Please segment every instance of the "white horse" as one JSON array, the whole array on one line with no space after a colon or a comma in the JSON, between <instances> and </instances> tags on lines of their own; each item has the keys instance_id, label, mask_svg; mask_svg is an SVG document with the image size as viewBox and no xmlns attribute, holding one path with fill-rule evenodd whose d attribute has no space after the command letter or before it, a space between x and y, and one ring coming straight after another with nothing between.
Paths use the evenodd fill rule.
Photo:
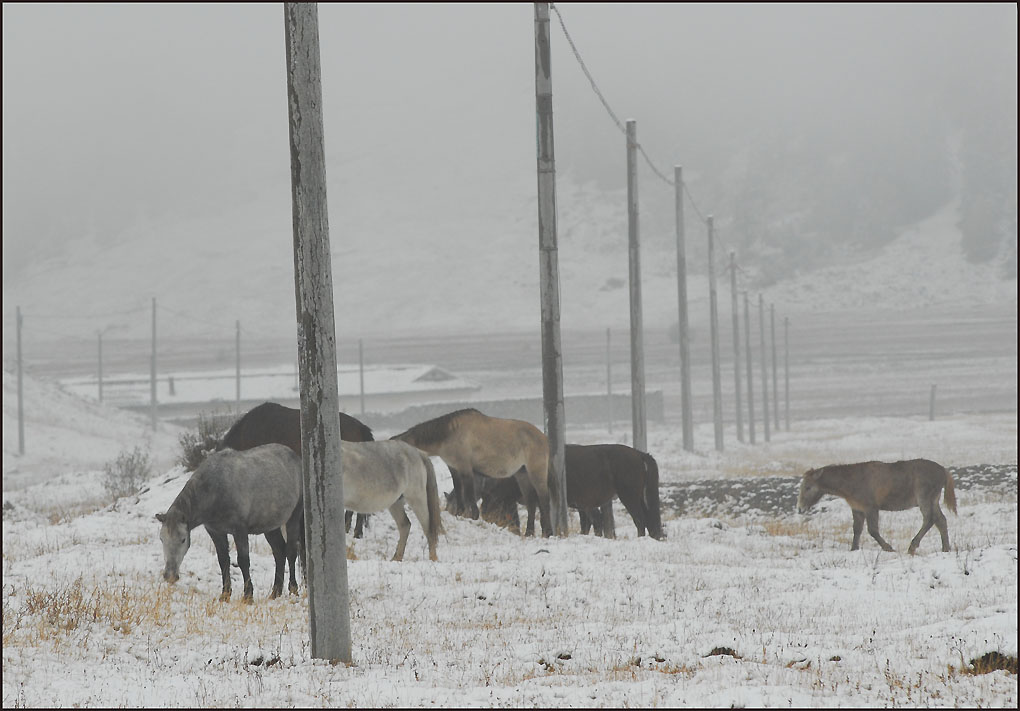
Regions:
<instances>
[{"instance_id":1,"label":"white horse","mask_svg":"<svg viewBox=\"0 0 1020 711\"><path fill-rule=\"evenodd\" d=\"M441 527L439 498L434 468L428 456L418 448L400 441L388 440L384 441L357 442L341 441L341 463L343 475L344 508L362 514L368 514L388 509L398 528L399 538L393 561L402 560L411 523L404 509L405 502L410 506L422 526L428 542L430 560L437 561L436 546Z\"/></svg>"}]
</instances>

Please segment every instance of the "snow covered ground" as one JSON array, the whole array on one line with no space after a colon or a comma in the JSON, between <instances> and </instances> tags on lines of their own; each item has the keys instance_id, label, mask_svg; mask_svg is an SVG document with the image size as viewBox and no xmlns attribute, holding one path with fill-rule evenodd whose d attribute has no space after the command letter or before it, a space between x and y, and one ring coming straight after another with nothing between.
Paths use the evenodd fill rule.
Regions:
<instances>
[{"instance_id":1,"label":"snow covered ground","mask_svg":"<svg viewBox=\"0 0 1020 711\"><path fill-rule=\"evenodd\" d=\"M161 581L162 556L153 515L166 509L189 476L173 464L179 430L164 425L149 444L158 463L143 494L109 503L100 484L102 464L141 439L147 420L83 401L29 379L37 412L25 428L31 454L19 458L10 379L4 374L3 706L20 706L711 706L1017 706L1017 677L1004 671L968 674L969 661L991 651L1017 655L1017 580L1016 413L926 418L865 418L802 421L759 446L728 445L726 452L685 453L677 427L650 425L649 450L658 458L664 484L705 477L791 476L819 463L926 456L951 467L981 463L1014 464L1012 489L958 488L959 516L948 515L953 551L940 553L937 532L930 532L913 558L903 551L920 523L919 512L882 513L881 531L897 551L883 554L869 537L852 553L848 506L828 497L811 516L665 514L666 542L639 538L618 506L616 541L572 535L564 539L522 539L490 524L445 516L437 563L431 562L416 519L404 563L391 562L397 531L386 513L374 517L365 539L354 541L348 569L354 665L348 667L310 659L307 594L268 601L273 559L264 538L252 539L255 603L218 603L219 575L209 536L197 530L176 587ZM573 442L614 441L604 429L571 432ZM449 490L449 471L436 459L441 491ZM696 441L711 442L711 423L697 428Z\"/></svg>"}]
</instances>

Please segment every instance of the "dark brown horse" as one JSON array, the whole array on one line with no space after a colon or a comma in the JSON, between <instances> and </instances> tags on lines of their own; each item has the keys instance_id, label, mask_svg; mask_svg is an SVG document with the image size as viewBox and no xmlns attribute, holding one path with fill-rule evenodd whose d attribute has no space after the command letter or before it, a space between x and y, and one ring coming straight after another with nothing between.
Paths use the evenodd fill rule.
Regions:
<instances>
[{"instance_id":1,"label":"dark brown horse","mask_svg":"<svg viewBox=\"0 0 1020 711\"><path fill-rule=\"evenodd\" d=\"M534 492L540 512L543 535L547 537L552 535L547 478L549 456L548 441L545 435L532 424L524 421L490 417L474 409L464 409L421 423L392 438L412 444L430 455L442 458L450 470L462 510L476 520L479 516L473 473L497 479L514 477L520 489L530 495Z\"/></svg>"},{"instance_id":2,"label":"dark brown horse","mask_svg":"<svg viewBox=\"0 0 1020 711\"><path fill-rule=\"evenodd\" d=\"M865 522L869 533L885 551L893 551L892 547L878 533L878 511L902 511L918 505L923 517L923 525L910 543L908 553L914 554L924 536L934 524L940 532L943 553L950 551L947 521L939 505L939 496L945 488L945 504L955 515L957 508L953 477L944 467L930 460L917 459L892 463L873 461L843 465L832 465L810 470L803 475L798 502L798 510L803 514L817 503L825 493L843 497L850 505L853 516L853 538L851 550L859 550L862 530Z\"/></svg>"},{"instance_id":3,"label":"dark brown horse","mask_svg":"<svg viewBox=\"0 0 1020 711\"><path fill-rule=\"evenodd\" d=\"M604 507L618 497L631 516L640 536L647 534L661 540L665 536L662 528L658 484L658 465L651 455L622 444L568 445L565 452L566 463L567 505L579 511L582 533L587 534L592 526L598 536L603 534ZM533 534L535 499L523 494L509 483L490 482L482 486L482 517L497 522L502 518L512 528L515 521L519 531L518 502L528 507L527 531Z\"/></svg>"},{"instance_id":4,"label":"dark brown horse","mask_svg":"<svg viewBox=\"0 0 1020 711\"><path fill-rule=\"evenodd\" d=\"M301 457L301 437L300 410L284 406L274 402L265 402L253 408L235 422L223 438L217 449L231 448L239 451L270 443L285 444ZM369 427L350 415L340 411L340 435L342 440L354 442L363 442L374 441L373 433ZM362 539L364 527L368 519L368 515L358 514L354 537ZM352 511L345 511L346 531L350 531Z\"/></svg>"}]
</instances>

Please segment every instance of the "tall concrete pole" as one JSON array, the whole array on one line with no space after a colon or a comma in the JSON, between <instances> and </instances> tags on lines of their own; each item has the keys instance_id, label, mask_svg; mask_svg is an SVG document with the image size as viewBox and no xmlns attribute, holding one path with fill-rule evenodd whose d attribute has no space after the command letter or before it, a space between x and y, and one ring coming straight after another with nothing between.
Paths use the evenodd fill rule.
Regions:
<instances>
[{"instance_id":1,"label":"tall concrete pole","mask_svg":"<svg viewBox=\"0 0 1020 711\"><path fill-rule=\"evenodd\" d=\"M715 447L716 451L724 451L723 437L722 406L721 379L718 325L718 313L714 255L714 221L711 215L707 217L708 247L708 270L709 276L711 339L713 390L713 402Z\"/></svg>"},{"instance_id":2,"label":"tall concrete pole","mask_svg":"<svg viewBox=\"0 0 1020 711\"><path fill-rule=\"evenodd\" d=\"M24 418L23 399L23 369L22 346L22 329L23 321L19 305L16 309L17 355L17 396L18 418L18 447L19 455L23 455L25 451Z\"/></svg>"},{"instance_id":3,"label":"tall concrete pole","mask_svg":"<svg viewBox=\"0 0 1020 711\"><path fill-rule=\"evenodd\" d=\"M684 212L683 208L683 184L682 167L674 166L674 175L676 218L678 305L678 333L681 379L681 400L683 447L686 451L693 451L693 419L692 415L688 305Z\"/></svg>"},{"instance_id":4,"label":"tall concrete pole","mask_svg":"<svg viewBox=\"0 0 1020 711\"><path fill-rule=\"evenodd\" d=\"M774 304L770 304L771 340L772 362L773 402L774 430L778 432L780 429L778 387L778 373L776 343L775 328L775 313Z\"/></svg>"},{"instance_id":5,"label":"tall concrete pole","mask_svg":"<svg viewBox=\"0 0 1020 711\"><path fill-rule=\"evenodd\" d=\"M730 251L731 301L733 336L736 416L738 442L744 442L743 419L741 389L741 373L739 331L739 315L736 284L736 274L735 253Z\"/></svg>"},{"instance_id":6,"label":"tall concrete pole","mask_svg":"<svg viewBox=\"0 0 1020 711\"><path fill-rule=\"evenodd\" d=\"M301 410L302 459L311 653L314 658L351 662L351 639L344 517L343 475L340 455L339 412L332 277L326 195L326 180L317 4L285 3L285 23L297 325Z\"/></svg>"},{"instance_id":7,"label":"tall concrete pole","mask_svg":"<svg viewBox=\"0 0 1020 711\"><path fill-rule=\"evenodd\" d=\"M549 3L535 3L535 66L536 88L538 200L544 417L550 452L550 466L549 473L552 527L557 536L567 536L568 530L565 449L566 442L560 330L560 300L558 278L558 253L556 223L555 180L555 163L549 19Z\"/></svg>"},{"instance_id":8,"label":"tall concrete pole","mask_svg":"<svg viewBox=\"0 0 1020 711\"><path fill-rule=\"evenodd\" d=\"M633 447L643 452L647 452L647 422L646 417L644 360L639 237L638 189L637 180L637 154L636 121L629 118L626 122L627 152L627 173L630 315L631 361L631 389L633 432Z\"/></svg>"},{"instance_id":9,"label":"tall concrete pole","mask_svg":"<svg viewBox=\"0 0 1020 711\"><path fill-rule=\"evenodd\" d=\"M784 400L785 410L785 426L786 431L790 431L790 405L789 382L789 317L784 317L784 334L785 354L784 359L785 381L785 396Z\"/></svg>"}]
</instances>

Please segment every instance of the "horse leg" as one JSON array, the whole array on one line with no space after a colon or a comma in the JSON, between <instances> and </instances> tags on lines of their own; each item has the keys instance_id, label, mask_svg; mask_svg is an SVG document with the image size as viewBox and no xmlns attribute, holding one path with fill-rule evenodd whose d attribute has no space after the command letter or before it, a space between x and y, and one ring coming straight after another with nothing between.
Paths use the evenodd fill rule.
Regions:
<instances>
[{"instance_id":1,"label":"horse leg","mask_svg":"<svg viewBox=\"0 0 1020 711\"><path fill-rule=\"evenodd\" d=\"M436 550L437 541L429 537L430 525L430 518L425 487L423 486L419 495L411 497L405 492L405 499L417 518L426 536L428 544L430 561L438 561ZM406 542L406 534L404 532L403 537ZM408 531L411 525L408 521ZM406 512L403 516L407 519ZM401 548L401 555L404 549Z\"/></svg>"},{"instance_id":2,"label":"horse leg","mask_svg":"<svg viewBox=\"0 0 1020 711\"><path fill-rule=\"evenodd\" d=\"M394 561L401 561L403 557L409 532L411 527L411 523L404 510L404 497L401 497L392 505L388 509L396 524L399 532L399 538L396 551L392 559Z\"/></svg>"},{"instance_id":3,"label":"horse leg","mask_svg":"<svg viewBox=\"0 0 1020 711\"><path fill-rule=\"evenodd\" d=\"M527 477L522 477L518 479L518 483L526 479L533 489L537 498L537 502L539 510L543 537L551 537L554 533L551 518L551 499L547 479L547 470L542 472L534 471L530 469L525 469ZM522 494L524 490L522 486Z\"/></svg>"},{"instance_id":4,"label":"horse leg","mask_svg":"<svg viewBox=\"0 0 1020 711\"><path fill-rule=\"evenodd\" d=\"M947 524L947 520L936 499L934 506L933 516L935 525L938 529L940 533L943 553L951 551Z\"/></svg>"},{"instance_id":5,"label":"horse leg","mask_svg":"<svg viewBox=\"0 0 1020 711\"><path fill-rule=\"evenodd\" d=\"M241 570L244 582L243 602L252 602L253 598L253 586L250 575L250 563L248 534L245 532L239 532L234 534L235 547L237 551L238 564Z\"/></svg>"},{"instance_id":6,"label":"horse leg","mask_svg":"<svg viewBox=\"0 0 1020 711\"><path fill-rule=\"evenodd\" d=\"M269 543L273 553L275 564L275 574L273 587L268 599L275 599L282 593L284 574L285 574L287 558L287 544L280 529L274 529L264 534L266 539Z\"/></svg>"},{"instance_id":7,"label":"horse leg","mask_svg":"<svg viewBox=\"0 0 1020 711\"><path fill-rule=\"evenodd\" d=\"M911 542L908 549L908 553L912 555L915 554L916 550L919 546L923 537L928 531L934 525L936 521L931 505L926 506L920 506L923 518L922 526ZM943 535L943 549L946 550L947 537ZM937 502L934 506L937 508ZM940 534L942 529L940 528Z\"/></svg>"},{"instance_id":8,"label":"horse leg","mask_svg":"<svg viewBox=\"0 0 1020 711\"><path fill-rule=\"evenodd\" d=\"M856 509L852 509L853 521L853 538L851 548L851 552L860 549L860 540L864 525L865 519L865 513Z\"/></svg>"},{"instance_id":9,"label":"horse leg","mask_svg":"<svg viewBox=\"0 0 1020 711\"><path fill-rule=\"evenodd\" d=\"M345 533L349 533L351 526L353 514L354 512L350 510L345 510Z\"/></svg>"},{"instance_id":10,"label":"horse leg","mask_svg":"<svg viewBox=\"0 0 1020 711\"><path fill-rule=\"evenodd\" d=\"M364 529L366 526L369 518L369 514L362 514L358 513L357 517L354 535L354 539L361 539L364 535Z\"/></svg>"},{"instance_id":11,"label":"horse leg","mask_svg":"<svg viewBox=\"0 0 1020 711\"><path fill-rule=\"evenodd\" d=\"M597 509L597 513L601 529L601 535L608 539L615 539L615 520L613 510L613 502L611 498L609 501Z\"/></svg>"},{"instance_id":12,"label":"horse leg","mask_svg":"<svg viewBox=\"0 0 1020 711\"><path fill-rule=\"evenodd\" d=\"M580 527L582 535L588 535L592 527L592 522L587 511L583 508L579 508L578 511L580 523Z\"/></svg>"},{"instance_id":13,"label":"horse leg","mask_svg":"<svg viewBox=\"0 0 1020 711\"><path fill-rule=\"evenodd\" d=\"M617 492L621 502L631 516L638 532L638 537L646 535L646 529L645 506L643 499L640 493L631 489L623 489Z\"/></svg>"},{"instance_id":14,"label":"horse leg","mask_svg":"<svg viewBox=\"0 0 1020 711\"><path fill-rule=\"evenodd\" d=\"M229 601L231 594L230 565L228 540L226 534L215 533L208 531L215 547L222 578L222 588L220 601Z\"/></svg>"},{"instance_id":15,"label":"horse leg","mask_svg":"<svg viewBox=\"0 0 1020 711\"><path fill-rule=\"evenodd\" d=\"M882 549L888 552L893 552L894 550L880 535L878 531L878 523L879 513L877 509L873 509L866 514L867 529L870 535L878 542Z\"/></svg>"},{"instance_id":16,"label":"horse leg","mask_svg":"<svg viewBox=\"0 0 1020 711\"><path fill-rule=\"evenodd\" d=\"M529 537L535 535L535 508L537 504L541 508L540 500L538 494L528 476L519 473L514 475L520 489L522 498L528 510L528 516L525 535ZM542 518L543 532L545 532L546 520Z\"/></svg>"},{"instance_id":17,"label":"horse leg","mask_svg":"<svg viewBox=\"0 0 1020 711\"><path fill-rule=\"evenodd\" d=\"M299 542L303 528L302 512L300 506L292 515L287 524L286 554L289 565L289 582L288 589L291 594L298 594L299 589L296 578L296 562L301 546ZM303 559L303 550L301 553Z\"/></svg>"}]
</instances>

